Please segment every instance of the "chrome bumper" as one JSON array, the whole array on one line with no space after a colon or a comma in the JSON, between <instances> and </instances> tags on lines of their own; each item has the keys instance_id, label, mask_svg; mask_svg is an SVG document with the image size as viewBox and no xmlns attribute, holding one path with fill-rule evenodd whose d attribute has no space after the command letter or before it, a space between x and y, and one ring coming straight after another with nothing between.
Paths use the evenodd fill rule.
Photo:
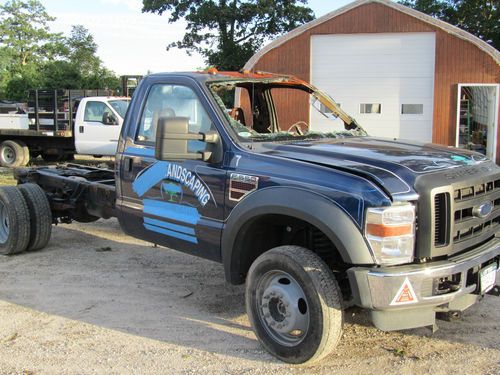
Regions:
<instances>
[{"instance_id":1,"label":"chrome bumper","mask_svg":"<svg viewBox=\"0 0 500 375\"><path fill-rule=\"evenodd\" d=\"M483 266L493 262L497 262L497 281L498 279L498 266L500 251L500 238L495 238L487 243L473 250L446 260L423 264L375 268L355 267L348 270L348 275L354 298L354 304L372 310L390 311L427 308L434 307L448 303L464 295L476 293L479 287L470 275L476 275ZM460 280L452 291L442 294L435 294L434 289L440 278L453 277Z\"/></svg>"}]
</instances>

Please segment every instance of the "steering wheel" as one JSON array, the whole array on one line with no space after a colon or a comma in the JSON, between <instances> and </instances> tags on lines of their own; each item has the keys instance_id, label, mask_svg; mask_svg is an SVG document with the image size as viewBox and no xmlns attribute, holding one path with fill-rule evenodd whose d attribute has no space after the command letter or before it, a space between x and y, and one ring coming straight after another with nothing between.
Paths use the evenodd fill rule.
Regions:
<instances>
[{"instance_id":1,"label":"steering wheel","mask_svg":"<svg viewBox=\"0 0 500 375\"><path fill-rule=\"evenodd\" d=\"M309 126L306 122L302 121L298 121L290 126L288 130L288 132L292 132L293 129L295 129L295 132L299 135L304 135L304 134L300 126L300 125L304 125L307 129Z\"/></svg>"}]
</instances>

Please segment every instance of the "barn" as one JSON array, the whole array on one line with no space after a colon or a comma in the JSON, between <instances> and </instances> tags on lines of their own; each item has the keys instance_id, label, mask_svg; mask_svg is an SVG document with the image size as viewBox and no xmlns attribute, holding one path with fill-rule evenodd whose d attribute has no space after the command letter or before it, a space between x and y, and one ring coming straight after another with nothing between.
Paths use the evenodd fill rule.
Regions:
<instances>
[{"instance_id":1,"label":"barn","mask_svg":"<svg viewBox=\"0 0 500 375\"><path fill-rule=\"evenodd\" d=\"M387 0L359 0L308 23L273 41L258 52L247 63L243 69L295 75L328 93L372 135L437 143L476 150L499 162L500 158L500 142L498 142L500 62L500 52L478 38L456 27L404 6ZM299 117L309 120L310 108L309 103L297 103L298 98L283 97L278 99Z\"/></svg>"}]
</instances>

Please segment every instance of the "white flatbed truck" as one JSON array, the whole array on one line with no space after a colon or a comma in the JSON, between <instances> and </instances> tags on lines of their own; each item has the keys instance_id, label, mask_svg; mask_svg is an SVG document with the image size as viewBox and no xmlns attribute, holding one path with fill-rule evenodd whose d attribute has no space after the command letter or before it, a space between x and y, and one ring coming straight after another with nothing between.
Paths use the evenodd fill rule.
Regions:
<instances>
[{"instance_id":1,"label":"white flatbed truck","mask_svg":"<svg viewBox=\"0 0 500 375\"><path fill-rule=\"evenodd\" d=\"M29 115L29 126L16 129L7 123L4 128L0 122L0 167L17 167L26 165L32 159L40 156L48 162L72 160L75 153L80 154L98 156L115 156L120 132L124 117L130 101L129 97L105 96L94 96L79 98L72 103L70 94L67 101L62 101L55 90L51 99L52 104L48 110L39 104L38 93L36 91L33 110ZM61 103L65 103L60 110L57 110Z\"/></svg>"}]
</instances>

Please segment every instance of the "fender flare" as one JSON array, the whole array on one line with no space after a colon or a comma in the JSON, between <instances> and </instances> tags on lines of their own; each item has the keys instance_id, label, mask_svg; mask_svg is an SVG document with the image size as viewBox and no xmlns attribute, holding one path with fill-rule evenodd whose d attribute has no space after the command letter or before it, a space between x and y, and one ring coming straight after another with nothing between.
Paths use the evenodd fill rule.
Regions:
<instances>
[{"instance_id":1,"label":"fender flare","mask_svg":"<svg viewBox=\"0 0 500 375\"><path fill-rule=\"evenodd\" d=\"M324 196L304 189L291 187L271 187L262 189L250 194L234 207L226 221L222 236L221 247L221 255L227 281L233 284L239 284L244 282L243 274L248 270L242 270L239 251L234 245L241 228L247 223L260 216L268 214L280 214L290 216L307 222L313 225L323 232L332 242L336 247L345 263L350 264L374 264L374 258L359 228L348 214L339 207L336 203Z\"/></svg>"}]
</instances>

